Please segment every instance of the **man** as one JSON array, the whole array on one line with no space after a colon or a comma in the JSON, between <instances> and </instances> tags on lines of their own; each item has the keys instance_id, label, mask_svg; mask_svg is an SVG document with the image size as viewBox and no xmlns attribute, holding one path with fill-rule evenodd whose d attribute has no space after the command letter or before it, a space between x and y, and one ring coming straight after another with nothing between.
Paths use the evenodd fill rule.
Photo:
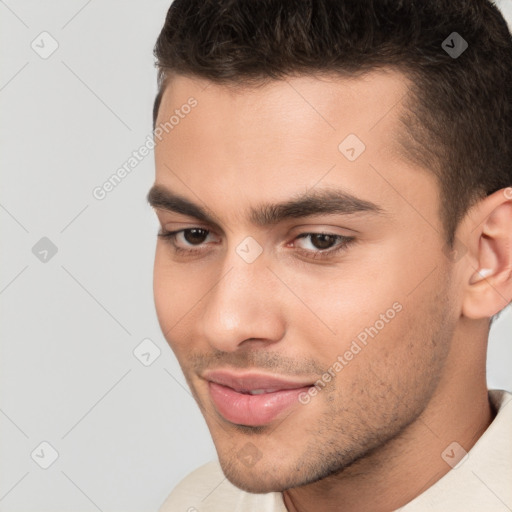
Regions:
<instances>
[{"instance_id":1,"label":"man","mask_svg":"<svg viewBox=\"0 0 512 512\"><path fill-rule=\"evenodd\" d=\"M160 511L234 511L347 512L512 510L512 408L508 391L487 389L485 370L486 348L491 320L512 301L512 43L506 23L495 6L485 0L418 1L352 0L174 0L155 48L160 88L155 104L156 181L148 196L161 224L155 257L154 290L158 319L211 432L220 459L196 470L175 488Z\"/></svg>"}]
</instances>

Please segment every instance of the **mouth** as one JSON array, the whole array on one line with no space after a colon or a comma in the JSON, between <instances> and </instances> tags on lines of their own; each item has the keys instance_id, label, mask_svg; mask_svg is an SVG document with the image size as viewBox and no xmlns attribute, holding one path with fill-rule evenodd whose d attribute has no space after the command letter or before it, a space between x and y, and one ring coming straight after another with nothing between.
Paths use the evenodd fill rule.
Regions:
<instances>
[{"instance_id":1,"label":"mouth","mask_svg":"<svg viewBox=\"0 0 512 512\"><path fill-rule=\"evenodd\" d=\"M238 374L231 372L218 370L204 373L203 377L208 381L208 385L210 397L218 413L226 420L235 424L249 426L261 426L271 423L295 405L299 405L299 395L309 389L314 383L302 381L295 381L280 377L258 373L250 373Z\"/></svg>"}]
</instances>

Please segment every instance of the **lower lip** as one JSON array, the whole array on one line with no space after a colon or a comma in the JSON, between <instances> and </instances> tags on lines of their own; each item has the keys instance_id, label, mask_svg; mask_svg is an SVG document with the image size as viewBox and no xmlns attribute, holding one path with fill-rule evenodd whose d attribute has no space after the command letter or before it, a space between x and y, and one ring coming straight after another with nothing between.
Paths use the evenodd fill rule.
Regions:
<instances>
[{"instance_id":1,"label":"lower lip","mask_svg":"<svg viewBox=\"0 0 512 512\"><path fill-rule=\"evenodd\" d=\"M300 394L308 390L309 386L299 388L282 390L269 393L264 393L257 395L244 394L237 392L231 388L209 381L209 387L210 395L219 413L227 420L235 424L250 426L260 426L268 424L276 418L283 412L295 404L299 403L298 398Z\"/></svg>"}]
</instances>

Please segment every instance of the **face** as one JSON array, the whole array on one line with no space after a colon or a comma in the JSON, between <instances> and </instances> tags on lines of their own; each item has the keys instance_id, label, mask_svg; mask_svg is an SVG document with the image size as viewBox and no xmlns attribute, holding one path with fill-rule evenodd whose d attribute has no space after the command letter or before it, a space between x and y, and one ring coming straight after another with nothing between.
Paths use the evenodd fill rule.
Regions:
<instances>
[{"instance_id":1,"label":"face","mask_svg":"<svg viewBox=\"0 0 512 512\"><path fill-rule=\"evenodd\" d=\"M432 173L408 163L396 141L401 129L399 117L407 89L405 79L397 73L373 72L361 78L296 77L250 89L238 89L180 76L166 88L157 122L156 189L149 195L161 225L154 268L154 295L161 329L175 354L211 432L224 473L236 486L254 492L278 491L310 483L345 470L401 432L421 414L440 382L458 314L439 216L438 186ZM163 132L158 126L175 117Z\"/></svg>"}]
</instances>

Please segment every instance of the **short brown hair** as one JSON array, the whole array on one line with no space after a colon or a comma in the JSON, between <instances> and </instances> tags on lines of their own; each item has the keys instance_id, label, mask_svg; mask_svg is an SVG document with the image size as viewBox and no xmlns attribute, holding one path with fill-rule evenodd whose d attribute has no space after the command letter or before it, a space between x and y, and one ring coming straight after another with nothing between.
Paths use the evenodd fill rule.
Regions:
<instances>
[{"instance_id":1,"label":"short brown hair","mask_svg":"<svg viewBox=\"0 0 512 512\"><path fill-rule=\"evenodd\" d=\"M169 78L178 75L204 78L220 84L249 86L273 79L283 79L291 75L332 73L344 76L358 74L381 68L393 68L403 73L413 84L403 113L404 132L411 136L402 140L405 155L411 160L432 170L438 178L441 194L441 218L445 227L447 243L452 246L456 228L466 212L477 200L512 184L512 38L506 22L495 5L486 0L173 0L154 50L157 61L159 89L154 105L153 120L155 124L162 95ZM468 48L455 58L441 44L455 32L467 42Z\"/></svg>"}]
</instances>

